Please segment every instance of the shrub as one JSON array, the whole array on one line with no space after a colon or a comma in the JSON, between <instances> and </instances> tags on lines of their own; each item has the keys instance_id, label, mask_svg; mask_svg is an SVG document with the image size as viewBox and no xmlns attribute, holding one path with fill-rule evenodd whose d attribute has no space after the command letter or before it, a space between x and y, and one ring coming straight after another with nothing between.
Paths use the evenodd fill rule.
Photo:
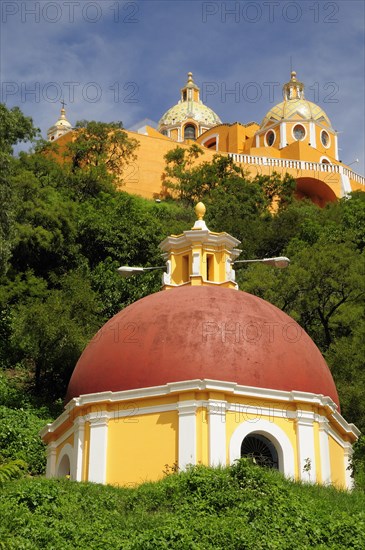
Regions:
<instances>
[{"instance_id":1,"label":"shrub","mask_svg":"<svg viewBox=\"0 0 365 550\"><path fill-rule=\"evenodd\" d=\"M0 458L2 461L21 460L27 463L29 473L34 475L44 473L46 464L45 447L41 440L39 433L40 429L45 425L45 421L30 410L22 409L11 409L4 406L0 406Z\"/></svg>"}]
</instances>

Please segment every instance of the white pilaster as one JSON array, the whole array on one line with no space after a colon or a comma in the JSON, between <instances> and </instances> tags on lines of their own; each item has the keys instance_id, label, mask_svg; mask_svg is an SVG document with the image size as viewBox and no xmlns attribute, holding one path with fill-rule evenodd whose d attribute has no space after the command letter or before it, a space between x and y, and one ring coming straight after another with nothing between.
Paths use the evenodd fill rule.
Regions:
<instances>
[{"instance_id":1,"label":"white pilaster","mask_svg":"<svg viewBox=\"0 0 365 550\"><path fill-rule=\"evenodd\" d=\"M208 400L208 415L209 437L209 465L211 466L226 465L226 417L227 401L218 401Z\"/></svg>"},{"instance_id":2,"label":"white pilaster","mask_svg":"<svg viewBox=\"0 0 365 550\"><path fill-rule=\"evenodd\" d=\"M316 147L316 137L315 124L314 122L310 122L309 125L309 131L310 135L309 137L309 141L312 147Z\"/></svg>"},{"instance_id":3,"label":"white pilaster","mask_svg":"<svg viewBox=\"0 0 365 550\"><path fill-rule=\"evenodd\" d=\"M108 428L108 415L105 411L101 413L92 413L85 418L90 422L90 439L88 477L88 481L99 483L105 483L106 481L107 444Z\"/></svg>"},{"instance_id":4,"label":"white pilaster","mask_svg":"<svg viewBox=\"0 0 365 550\"><path fill-rule=\"evenodd\" d=\"M258 148L260 145L260 135L258 134L257 133L255 138L256 142L256 147Z\"/></svg>"},{"instance_id":5,"label":"white pilaster","mask_svg":"<svg viewBox=\"0 0 365 550\"><path fill-rule=\"evenodd\" d=\"M286 123L284 122L283 121L280 125L280 149L285 148L287 143L286 130Z\"/></svg>"},{"instance_id":6,"label":"white pilaster","mask_svg":"<svg viewBox=\"0 0 365 550\"><path fill-rule=\"evenodd\" d=\"M331 476L330 453L329 448L328 429L329 421L323 417L319 423L319 431L320 453L322 484L331 484Z\"/></svg>"},{"instance_id":7,"label":"white pilaster","mask_svg":"<svg viewBox=\"0 0 365 550\"><path fill-rule=\"evenodd\" d=\"M316 482L316 465L315 458L314 435L313 423L314 419L314 415L312 412L302 411L298 411L296 420L298 453L299 465L299 473L300 479L307 482L314 483Z\"/></svg>"},{"instance_id":8,"label":"white pilaster","mask_svg":"<svg viewBox=\"0 0 365 550\"><path fill-rule=\"evenodd\" d=\"M178 459L178 465L180 470L184 470L189 464L196 465L196 417L197 403L194 401L184 401L177 404L179 419Z\"/></svg>"},{"instance_id":9,"label":"white pilaster","mask_svg":"<svg viewBox=\"0 0 365 550\"><path fill-rule=\"evenodd\" d=\"M340 169L341 185L341 196L345 196L349 194L352 190L350 182L348 175L344 173L344 169L341 165Z\"/></svg>"},{"instance_id":10,"label":"white pilaster","mask_svg":"<svg viewBox=\"0 0 365 550\"><path fill-rule=\"evenodd\" d=\"M338 144L338 137L336 133L334 136L335 153L335 158L338 162L339 159Z\"/></svg>"},{"instance_id":11,"label":"white pilaster","mask_svg":"<svg viewBox=\"0 0 365 550\"><path fill-rule=\"evenodd\" d=\"M353 452L352 446L351 443L347 442L344 445L344 458L345 478L346 488L349 490L353 489L354 485L354 481L352 477L351 476L351 459Z\"/></svg>"},{"instance_id":12,"label":"white pilaster","mask_svg":"<svg viewBox=\"0 0 365 550\"><path fill-rule=\"evenodd\" d=\"M192 275L199 275L201 274L200 269L200 259L201 255L199 252L195 252L193 253L192 264Z\"/></svg>"},{"instance_id":13,"label":"white pilaster","mask_svg":"<svg viewBox=\"0 0 365 550\"><path fill-rule=\"evenodd\" d=\"M47 478L51 478L55 476L56 474L56 442L52 442L48 444L46 452L47 456L46 475Z\"/></svg>"},{"instance_id":14,"label":"white pilaster","mask_svg":"<svg viewBox=\"0 0 365 550\"><path fill-rule=\"evenodd\" d=\"M85 420L83 416L79 416L74 420L75 429L74 436L75 462L75 466L74 479L77 481L82 481L82 468L83 462L84 442L85 424Z\"/></svg>"}]
</instances>

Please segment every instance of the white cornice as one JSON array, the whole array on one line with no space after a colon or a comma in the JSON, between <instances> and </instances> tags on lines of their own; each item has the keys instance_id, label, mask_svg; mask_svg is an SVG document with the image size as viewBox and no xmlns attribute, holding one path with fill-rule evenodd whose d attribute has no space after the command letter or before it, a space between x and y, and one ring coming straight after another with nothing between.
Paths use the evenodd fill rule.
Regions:
<instances>
[{"instance_id":1,"label":"white cornice","mask_svg":"<svg viewBox=\"0 0 365 550\"><path fill-rule=\"evenodd\" d=\"M338 425L347 435L352 435L355 439L359 436L360 432L354 424L348 424L337 410L337 406L330 397L308 392L276 390L240 385L235 383L208 379L195 379L185 381L168 383L164 385L116 392L105 392L83 395L70 401L66 406L66 410L51 424L47 425L41 432L42 439L48 434L53 433L65 422L74 420L76 410L82 407L98 403L111 404L126 401L134 401L154 397L161 397L183 392L205 391L220 392L234 396L261 399L277 402L289 403L297 403L297 411L300 412L299 402L323 407L328 411L330 421ZM166 405L166 410L176 410L176 404ZM130 416L130 410L120 412L121 416ZM158 407L150 407L151 412L156 411ZM299 414L291 416L300 416Z\"/></svg>"},{"instance_id":2,"label":"white cornice","mask_svg":"<svg viewBox=\"0 0 365 550\"><path fill-rule=\"evenodd\" d=\"M192 229L186 231L181 235L166 237L159 246L163 252L172 252L174 249L179 251L188 248L195 244L202 244L214 246L214 247L219 246L226 249L227 252L231 252L237 257L242 251L234 248L240 244L240 241L227 233L216 233L212 232L207 229Z\"/></svg>"}]
</instances>

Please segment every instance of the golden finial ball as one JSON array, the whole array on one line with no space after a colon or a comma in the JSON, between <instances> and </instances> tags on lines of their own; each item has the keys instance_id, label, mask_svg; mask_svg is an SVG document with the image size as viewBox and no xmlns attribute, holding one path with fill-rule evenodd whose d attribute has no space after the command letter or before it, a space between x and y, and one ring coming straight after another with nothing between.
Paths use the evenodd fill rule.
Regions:
<instances>
[{"instance_id":1,"label":"golden finial ball","mask_svg":"<svg viewBox=\"0 0 365 550\"><path fill-rule=\"evenodd\" d=\"M198 220L202 220L205 214L206 210L206 209L205 205L201 202L200 202L196 204L195 208L195 212Z\"/></svg>"}]
</instances>

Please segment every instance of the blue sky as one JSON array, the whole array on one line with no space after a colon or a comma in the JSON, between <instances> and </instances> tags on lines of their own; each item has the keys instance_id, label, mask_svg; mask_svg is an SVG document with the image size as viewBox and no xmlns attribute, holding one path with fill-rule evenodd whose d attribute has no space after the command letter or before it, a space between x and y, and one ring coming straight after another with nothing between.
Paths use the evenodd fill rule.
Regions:
<instances>
[{"instance_id":1,"label":"blue sky","mask_svg":"<svg viewBox=\"0 0 365 550\"><path fill-rule=\"evenodd\" d=\"M79 0L33 1L3 0L1 4L1 101L10 106L19 105L26 115L30 115L45 137L47 129L58 119L61 95L66 100L68 118L72 124L81 119L109 121L122 121L127 128L146 117L157 121L168 108L177 102L188 71L192 71L206 103L217 112L223 122L260 122L272 105L281 101L281 87L290 77L290 63L306 86L306 98L323 106L339 136L340 159L349 164L359 157L360 162L351 166L356 171L364 174L364 63L364 4L362 0L329 1L301 0L295 1L277 0L216 2L155 0L120 1L116 0L88 1Z\"/></svg>"}]
</instances>

